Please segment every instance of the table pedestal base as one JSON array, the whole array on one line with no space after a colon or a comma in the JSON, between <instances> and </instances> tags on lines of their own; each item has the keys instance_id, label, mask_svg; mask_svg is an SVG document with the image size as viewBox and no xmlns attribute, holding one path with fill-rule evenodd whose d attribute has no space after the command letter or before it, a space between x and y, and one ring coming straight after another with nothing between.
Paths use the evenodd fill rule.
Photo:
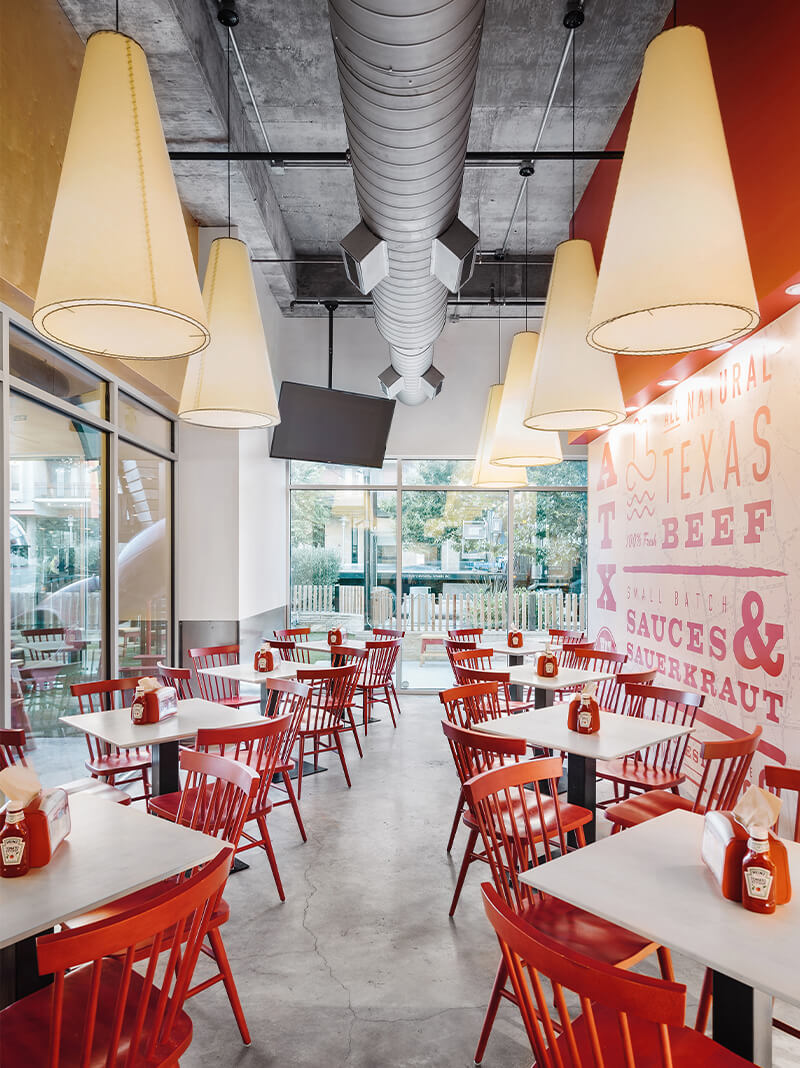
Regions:
<instances>
[{"instance_id":1,"label":"table pedestal base","mask_svg":"<svg viewBox=\"0 0 800 1068\"><path fill-rule=\"evenodd\" d=\"M179 741L163 742L151 747L152 762L151 775L151 795L157 795L180 792L181 788L179 770Z\"/></svg>"},{"instance_id":2,"label":"table pedestal base","mask_svg":"<svg viewBox=\"0 0 800 1068\"><path fill-rule=\"evenodd\" d=\"M0 949L0 1009L6 1008L15 1001L53 983L53 976L49 974L41 976L38 970L36 947L36 939L42 935L53 933L53 927Z\"/></svg>"},{"instance_id":3,"label":"table pedestal base","mask_svg":"<svg viewBox=\"0 0 800 1068\"><path fill-rule=\"evenodd\" d=\"M586 844L594 843L596 837L596 760L570 752L567 757L567 802L589 809L593 815L592 820L583 827Z\"/></svg>"},{"instance_id":4,"label":"table pedestal base","mask_svg":"<svg viewBox=\"0 0 800 1068\"><path fill-rule=\"evenodd\" d=\"M726 975L713 970L712 1032L714 1040L731 1051L763 1068L772 1068L772 997Z\"/></svg>"}]
</instances>

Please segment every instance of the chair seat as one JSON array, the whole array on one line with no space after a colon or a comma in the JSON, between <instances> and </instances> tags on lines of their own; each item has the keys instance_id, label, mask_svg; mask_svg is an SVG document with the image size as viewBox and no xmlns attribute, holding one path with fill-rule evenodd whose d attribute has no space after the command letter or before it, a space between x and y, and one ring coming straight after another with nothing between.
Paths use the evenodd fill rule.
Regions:
<instances>
[{"instance_id":1,"label":"chair seat","mask_svg":"<svg viewBox=\"0 0 800 1068\"><path fill-rule=\"evenodd\" d=\"M143 753L137 753L130 751L108 754L97 758L93 757L85 762L85 768L93 774L104 776L116 775L134 771L142 771L152 765L149 748L145 748Z\"/></svg>"},{"instance_id":2,"label":"chair seat","mask_svg":"<svg viewBox=\"0 0 800 1068\"><path fill-rule=\"evenodd\" d=\"M563 832L573 831L593 820L591 810L569 803L560 804L561 821ZM558 830L556 819L555 804L551 798L542 796L542 804L545 820L545 828L549 837L557 836ZM538 838L542 838L538 807L533 795L528 808L532 831ZM464 814L463 821L466 826L472 829L478 829L478 824L468 809ZM519 826L521 806L518 801L513 804L514 818L515 825ZM510 821L507 826L510 831L511 826Z\"/></svg>"},{"instance_id":3,"label":"chair seat","mask_svg":"<svg viewBox=\"0 0 800 1068\"><path fill-rule=\"evenodd\" d=\"M132 800L130 795L98 779L88 777L61 784L61 788L69 795L77 794L90 795L99 799L123 805L130 805Z\"/></svg>"},{"instance_id":4,"label":"chair seat","mask_svg":"<svg viewBox=\"0 0 800 1068\"><path fill-rule=\"evenodd\" d=\"M693 810L693 804L691 800L669 791L649 791L644 794L610 806L606 810L606 817L613 823L624 828L634 826L663 814L676 810Z\"/></svg>"},{"instance_id":5,"label":"chair seat","mask_svg":"<svg viewBox=\"0 0 800 1068\"><path fill-rule=\"evenodd\" d=\"M123 896L62 923L62 928L74 930L102 920L114 918L129 910L140 910L148 906L151 901L177 885L179 876L166 879ZM230 907L222 897L218 903L209 922L210 929L222 926L230 918ZM141 943L138 949L149 947L149 943ZM165 938L164 949L169 948L169 941ZM137 951L137 960L141 954Z\"/></svg>"},{"instance_id":6,"label":"chair seat","mask_svg":"<svg viewBox=\"0 0 800 1068\"><path fill-rule=\"evenodd\" d=\"M630 759L620 758L609 761L597 761L596 768L597 776L628 787L645 791L656 790L668 790L681 784L686 778L682 773L647 766L643 762Z\"/></svg>"},{"instance_id":7,"label":"chair seat","mask_svg":"<svg viewBox=\"0 0 800 1068\"><path fill-rule=\"evenodd\" d=\"M177 792L151 796L148 803L148 809L150 813L176 823L182 795L182 791ZM266 815L272 808L272 802L267 800L257 811L251 811L248 820L254 818L255 815ZM192 789L187 792L187 804L188 812L192 812L196 803L197 789ZM206 794L210 797L214 789L213 785L209 784L206 787Z\"/></svg>"},{"instance_id":8,"label":"chair seat","mask_svg":"<svg viewBox=\"0 0 800 1068\"><path fill-rule=\"evenodd\" d=\"M275 767L275 774L281 774L292 771L296 766L296 761L290 758L284 761L279 760Z\"/></svg>"},{"instance_id":9,"label":"chair seat","mask_svg":"<svg viewBox=\"0 0 800 1068\"><path fill-rule=\"evenodd\" d=\"M731 1052L693 1029L668 1027L674 1068L735 1068L752 1067L752 1063ZM603 1051L604 1063L608 1065L622 1065L626 1063L620 1037L620 1028L617 1014L601 1005L593 1004L593 1013L599 1041L598 1045ZM628 1020L637 1065L662 1065L658 1025L629 1015ZM581 1064L594 1064L594 1055L585 1016L581 1016L573 1020L573 1030ZM573 1064L566 1036L562 1033L555 1042L567 1064Z\"/></svg>"},{"instance_id":10,"label":"chair seat","mask_svg":"<svg viewBox=\"0 0 800 1068\"><path fill-rule=\"evenodd\" d=\"M260 697L253 697L231 696L233 697L213 698L214 703L220 704L229 707L234 707L238 708L244 706L254 704L260 704Z\"/></svg>"},{"instance_id":11,"label":"chair seat","mask_svg":"<svg viewBox=\"0 0 800 1068\"><path fill-rule=\"evenodd\" d=\"M5 1068L27 1068L49 1064L49 1052L52 988L46 987L10 1005L0 1013L0 1064ZM72 971L65 977L62 1030L59 1065L63 1068L76 1068L81 1062L86 1007L90 1000L92 966L88 965ZM87 1063L87 1068L105 1068L111 1036L111 1028L123 965L119 960L107 959L104 963L96 1018L94 1051ZM190 1045L192 1036L192 1022L187 1013L182 1010L177 1013L169 1045L160 1047L152 1060L137 1059L135 1063L151 1065L174 1064ZM125 1017L117 1046L117 1064L126 1063L135 1019L135 1012L144 984L142 977L134 971L130 977L131 988ZM146 1043L158 1005L158 994L154 988L150 996L140 1048Z\"/></svg>"},{"instance_id":12,"label":"chair seat","mask_svg":"<svg viewBox=\"0 0 800 1068\"><path fill-rule=\"evenodd\" d=\"M631 964L648 955L657 948L655 944L619 926L554 897L541 897L525 909L523 915L536 929L573 950L590 956L594 959L614 966ZM619 1062L608 1060L609 1065Z\"/></svg>"}]
</instances>

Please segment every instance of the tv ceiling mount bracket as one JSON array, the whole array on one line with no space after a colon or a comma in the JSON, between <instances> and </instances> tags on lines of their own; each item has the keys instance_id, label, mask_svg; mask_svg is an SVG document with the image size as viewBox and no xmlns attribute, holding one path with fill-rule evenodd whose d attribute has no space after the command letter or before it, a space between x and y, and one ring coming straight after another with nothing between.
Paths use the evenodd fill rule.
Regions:
<instances>
[{"instance_id":1,"label":"tv ceiling mount bracket","mask_svg":"<svg viewBox=\"0 0 800 1068\"><path fill-rule=\"evenodd\" d=\"M338 301L325 301L324 305L328 312L328 389L332 389L333 373L333 348L334 314L338 306Z\"/></svg>"}]
</instances>

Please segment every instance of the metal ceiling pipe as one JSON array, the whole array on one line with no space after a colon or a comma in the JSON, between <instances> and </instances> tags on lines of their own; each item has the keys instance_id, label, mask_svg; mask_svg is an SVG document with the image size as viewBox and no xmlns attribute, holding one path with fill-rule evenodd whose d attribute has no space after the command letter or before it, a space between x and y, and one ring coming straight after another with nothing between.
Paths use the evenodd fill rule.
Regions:
<instances>
[{"instance_id":1,"label":"metal ceiling pipe","mask_svg":"<svg viewBox=\"0 0 800 1068\"><path fill-rule=\"evenodd\" d=\"M458 213L486 0L329 0L329 14L357 197L363 222L388 245L389 275L371 291L377 328L390 345L392 366L404 377L404 387L397 398L407 404L420 404L427 398L420 379L433 362L433 345L445 325L448 291L430 272L432 240L448 228Z\"/></svg>"}]
</instances>

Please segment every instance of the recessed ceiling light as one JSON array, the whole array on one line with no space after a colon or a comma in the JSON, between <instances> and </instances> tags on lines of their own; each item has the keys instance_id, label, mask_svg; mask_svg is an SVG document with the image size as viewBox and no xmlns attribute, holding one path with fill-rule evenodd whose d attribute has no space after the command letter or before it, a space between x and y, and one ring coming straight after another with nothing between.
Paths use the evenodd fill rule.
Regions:
<instances>
[{"instance_id":1,"label":"recessed ceiling light","mask_svg":"<svg viewBox=\"0 0 800 1068\"><path fill-rule=\"evenodd\" d=\"M625 411L628 413L633 413L639 410L639 406L634 404L627 404L625 407Z\"/></svg>"},{"instance_id":2,"label":"recessed ceiling light","mask_svg":"<svg viewBox=\"0 0 800 1068\"><path fill-rule=\"evenodd\" d=\"M658 385L664 387L671 387L679 384L679 380L672 378L666 378L658 381Z\"/></svg>"},{"instance_id":3,"label":"recessed ceiling light","mask_svg":"<svg viewBox=\"0 0 800 1068\"><path fill-rule=\"evenodd\" d=\"M714 346L710 346L709 351L724 351L731 347L732 342L726 342Z\"/></svg>"},{"instance_id":4,"label":"recessed ceiling light","mask_svg":"<svg viewBox=\"0 0 800 1068\"><path fill-rule=\"evenodd\" d=\"M787 295L794 296L800 296L800 283L795 283L786 287L785 291Z\"/></svg>"}]
</instances>

